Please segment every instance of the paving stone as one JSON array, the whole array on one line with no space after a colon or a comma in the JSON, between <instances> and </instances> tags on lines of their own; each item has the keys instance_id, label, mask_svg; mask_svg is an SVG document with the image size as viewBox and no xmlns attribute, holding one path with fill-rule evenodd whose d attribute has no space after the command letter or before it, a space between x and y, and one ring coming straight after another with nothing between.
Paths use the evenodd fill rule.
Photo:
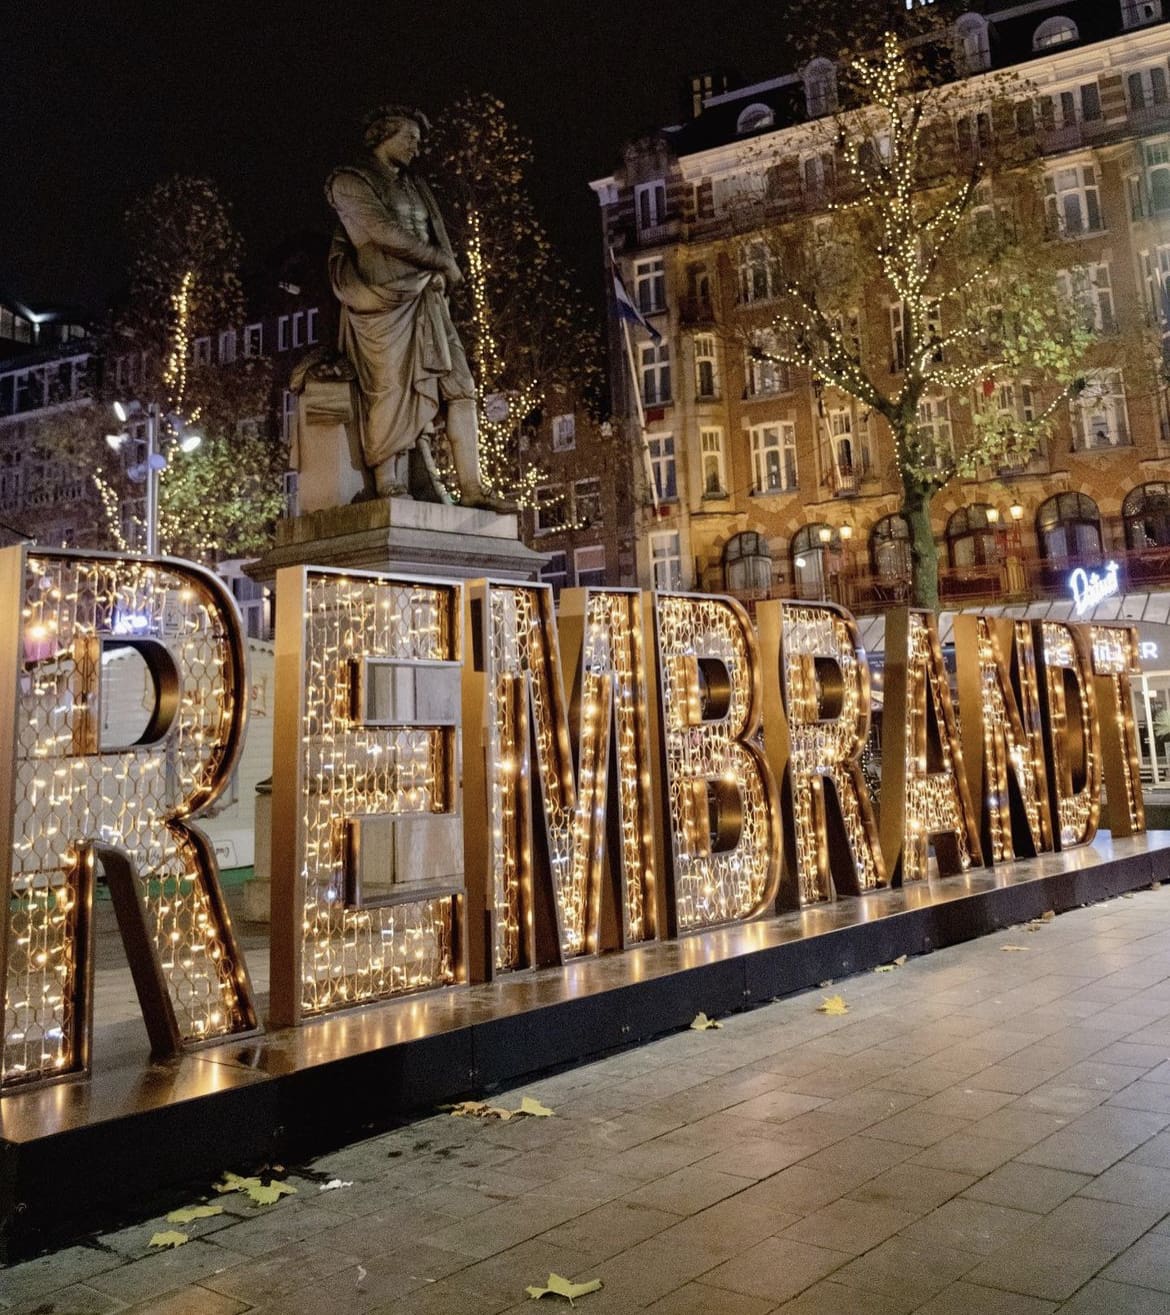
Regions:
<instances>
[{"instance_id":1,"label":"paving stone","mask_svg":"<svg viewBox=\"0 0 1170 1315\"><path fill-rule=\"evenodd\" d=\"M903 1164L894 1167L863 1183L850 1193L850 1199L886 1204L919 1215L934 1209L946 1201L962 1193L978 1180L969 1175L912 1164Z\"/></svg>"},{"instance_id":2,"label":"paving stone","mask_svg":"<svg viewBox=\"0 0 1170 1315\"><path fill-rule=\"evenodd\" d=\"M707 1272L702 1278L705 1284L767 1299L778 1304L796 1295L845 1264L850 1258L847 1253L771 1236L733 1259Z\"/></svg>"},{"instance_id":3,"label":"paving stone","mask_svg":"<svg viewBox=\"0 0 1170 1315\"><path fill-rule=\"evenodd\" d=\"M4 1272L0 1269L0 1309L7 1315L64 1315L118 1315L129 1309L124 1302L84 1284L76 1284L53 1289L51 1297L41 1295L8 1305L4 1281Z\"/></svg>"},{"instance_id":4,"label":"paving stone","mask_svg":"<svg viewBox=\"0 0 1170 1315\"><path fill-rule=\"evenodd\" d=\"M909 1301L913 1309L980 1264L981 1256L933 1242L921 1243L901 1235L890 1239L835 1272L832 1281Z\"/></svg>"},{"instance_id":5,"label":"paving stone","mask_svg":"<svg viewBox=\"0 0 1170 1315\"><path fill-rule=\"evenodd\" d=\"M1170 1210L1170 1169L1123 1161L1113 1166L1081 1189L1081 1195L1135 1206L1155 1208L1164 1213Z\"/></svg>"},{"instance_id":6,"label":"paving stone","mask_svg":"<svg viewBox=\"0 0 1170 1315\"><path fill-rule=\"evenodd\" d=\"M1014 1161L1006 1163L966 1190L963 1195L969 1198L1042 1214L1051 1210L1092 1180L1090 1176Z\"/></svg>"},{"instance_id":7,"label":"paving stone","mask_svg":"<svg viewBox=\"0 0 1170 1315\"><path fill-rule=\"evenodd\" d=\"M1142 1238L1120 1256L1104 1272L1103 1277L1121 1283L1130 1283L1141 1287L1154 1289L1164 1294L1170 1294L1170 1249L1164 1235L1152 1235Z\"/></svg>"},{"instance_id":8,"label":"paving stone","mask_svg":"<svg viewBox=\"0 0 1170 1315\"><path fill-rule=\"evenodd\" d=\"M880 1293L866 1291L827 1279L813 1285L791 1301L773 1309L777 1315L904 1315L915 1308L906 1299ZM713 1305L705 1315L714 1315L720 1308Z\"/></svg>"},{"instance_id":9,"label":"paving stone","mask_svg":"<svg viewBox=\"0 0 1170 1315\"><path fill-rule=\"evenodd\" d=\"M1105 1262L1099 1253L1053 1248L1038 1249L1025 1239L1005 1247L967 1275L967 1281L976 1285L998 1288L1054 1302L1064 1301L1096 1274Z\"/></svg>"},{"instance_id":10,"label":"paving stone","mask_svg":"<svg viewBox=\"0 0 1170 1315\"><path fill-rule=\"evenodd\" d=\"M935 1243L961 1251L978 1254L989 1254L1006 1244L1036 1224L1036 1215L1000 1205L960 1197L947 1202L907 1227L902 1235L909 1241L920 1244Z\"/></svg>"},{"instance_id":11,"label":"paving stone","mask_svg":"<svg viewBox=\"0 0 1170 1315\"><path fill-rule=\"evenodd\" d=\"M198 1286L151 1299L148 1303L129 1308L126 1315L241 1315L250 1308L248 1303L224 1296L202 1286ZM58 1299L57 1306L62 1311L74 1315L72 1303L66 1306Z\"/></svg>"},{"instance_id":12,"label":"paving stone","mask_svg":"<svg viewBox=\"0 0 1170 1315\"><path fill-rule=\"evenodd\" d=\"M1113 1281L1103 1278L1096 1278L1089 1282L1067 1303L1060 1308L1062 1315L1166 1315L1167 1307L1166 1294L1152 1289Z\"/></svg>"},{"instance_id":13,"label":"paving stone","mask_svg":"<svg viewBox=\"0 0 1170 1315\"><path fill-rule=\"evenodd\" d=\"M680 1216L632 1202L627 1199L608 1203L547 1231L541 1235L541 1241L585 1254L591 1262L607 1258L679 1222Z\"/></svg>"},{"instance_id":14,"label":"paving stone","mask_svg":"<svg viewBox=\"0 0 1170 1315\"><path fill-rule=\"evenodd\" d=\"M1001 1143L988 1138L973 1137L969 1132L962 1132L943 1139L913 1157L912 1163L956 1172L983 1175L1012 1159L1015 1153L1010 1143Z\"/></svg>"},{"instance_id":15,"label":"paving stone","mask_svg":"<svg viewBox=\"0 0 1170 1315\"><path fill-rule=\"evenodd\" d=\"M752 1179L706 1169L701 1165L689 1166L636 1189L622 1199L629 1203L640 1204L681 1216L695 1214L710 1205L751 1185Z\"/></svg>"},{"instance_id":16,"label":"paving stone","mask_svg":"<svg viewBox=\"0 0 1170 1315\"><path fill-rule=\"evenodd\" d=\"M847 1198L833 1202L780 1232L781 1237L855 1255L861 1254L915 1221L915 1214L885 1204L851 1200Z\"/></svg>"},{"instance_id":17,"label":"paving stone","mask_svg":"<svg viewBox=\"0 0 1170 1315\"><path fill-rule=\"evenodd\" d=\"M776 1309L771 1301L695 1282L686 1284L663 1297L645 1309L645 1315L734 1315L764 1315Z\"/></svg>"},{"instance_id":18,"label":"paving stone","mask_svg":"<svg viewBox=\"0 0 1170 1315\"><path fill-rule=\"evenodd\" d=\"M1021 1161L1092 1175L1103 1173L1108 1167L1124 1157L1133 1148L1130 1141L1104 1137L1094 1137L1077 1134L1065 1129L1043 1140L1019 1155Z\"/></svg>"},{"instance_id":19,"label":"paving stone","mask_svg":"<svg viewBox=\"0 0 1170 1315\"><path fill-rule=\"evenodd\" d=\"M963 1280L949 1286L917 1310L916 1315L1050 1315L1058 1309L1056 1303L1000 1289L985 1287Z\"/></svg>"},{"instance_id":20,"label":"paving stone","mask_svg":"<svg viewBox=\"0 0 1170 1315\"><path fill-rule=\"evenodd\" d=\"M95 1275L87 1280L87 1285L130 1304L136 1303L222 1273L245 1258L243 1254L208 1240L196 1239L180 1247L155 1253L112 1270Z\"/></svg>"}]
</instances>

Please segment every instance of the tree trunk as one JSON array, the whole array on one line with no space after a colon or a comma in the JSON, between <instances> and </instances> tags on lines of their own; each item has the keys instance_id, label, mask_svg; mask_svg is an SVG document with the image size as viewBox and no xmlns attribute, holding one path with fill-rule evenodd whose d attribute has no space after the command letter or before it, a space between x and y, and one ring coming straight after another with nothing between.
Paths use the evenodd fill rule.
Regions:
<instances>
[{"instance_id":1,"label":"tree trunk","mask_svg":"<svg viewBox=\"0 0 1170 1315\"><path fill-rule=\"evenodd\" d=\"M912 578L911 599L912 605L939 612L938 556L930 518L930 502L931 488L908 478L904 480L904 489L901 513L906 520L910 531Z\"/></svg>"}]
</instances>

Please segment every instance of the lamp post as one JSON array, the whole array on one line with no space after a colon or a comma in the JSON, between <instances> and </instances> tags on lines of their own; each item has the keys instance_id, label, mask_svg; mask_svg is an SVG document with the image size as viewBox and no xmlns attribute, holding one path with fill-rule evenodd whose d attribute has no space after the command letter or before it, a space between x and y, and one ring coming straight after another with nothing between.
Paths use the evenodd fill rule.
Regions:
<instances>
[{"instance_id":1,"label":"lamp post","mask_svg":"<svg viewBox=\"0 0 1170 1315\"><path fill-rule=\"evenodd\" d=\"M123 425L135 415L145 416L146 451L144 462L127 467L127 474L134 480L144 481L144 521L146 554L152 556L158 553L159 476L168 463L167 456L161 449L160 421L165 420L172 430L179 450L185 454L193 453L203 441L200 434L187 428L186 422L176 412L163 416L157 403L151 403L145 406L136 401L125 403L118 401L112 405L116 417ZM106 434L106 442L113 451L122 451L130 438L129 431L123 430L115 434Z\"/></svg>"},{"instance_id":2,"label":"lamp post","mask_svg":"<svg viewBox=\"0 0 1170 1315\"><path fill-rule=\"evenodd\" d=\"M853 533L853 527L849 524L843 524L838 531L841 549L842 564L841 569L841 601L844 606L852 607L850 543Z\"/></svg>"}]
</instances>

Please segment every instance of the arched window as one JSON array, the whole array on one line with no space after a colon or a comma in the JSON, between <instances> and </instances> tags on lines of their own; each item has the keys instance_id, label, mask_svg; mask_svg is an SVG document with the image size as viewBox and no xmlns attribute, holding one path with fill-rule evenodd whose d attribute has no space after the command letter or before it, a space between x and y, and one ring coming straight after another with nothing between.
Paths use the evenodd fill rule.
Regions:
<instances>
[{"instance_id":1,"label":"arched window","mask_svg":"<svg viewBox=\"0 0 1170 1315\"><path fill-rule=\"evenodd\" d=\"M1060 15L1049 18L1039 25L1033 36L1033 50L1038 51L1077 41L1080 36L1075 23L1068 17Z\"/></svg>"},{"instance_id":2,"label":"arched window","mask_svg":"<svg viewBox=\"0 0 1170 1315\"><path fill-rule=\"evenodd\" d=\"M955 25L955 51L958 71L963 74L969 74L988 69L990 65L990 50L986 18L981 15L969 13L959 18Z\"/></svg>"},{"instance_id":3,"label":"arched window","mask_svg":"<svg viewBox=\"0 0 1170 1315\"><path fill-rule=\"evenodd\" d=\"M911 555L911 536L908 522L901 514L893 514L883 518L876 523L871 533L870 550L873 572L882 582L910 580L912 570Z\"/></svg>"},{"instance_id":4,"label":"arched window","mask_svg":"<svg viewBox=\"0 0 1170 1315\"><path fill-rule=\"evenodd\" d=\"M806 100L806 111L809 118L821 117L836 110L837 100L836 68L832 61L824 57L814 59L806 66L803 76Z\"/></svg>"},{"instance_id":5,"label":"arched window","mask_svg":"<svg viewBox=\"0 0 1170 1315\"><path fill-rule=\"evenodd\" d=\"M800 598L827 598L827 556L831 535L831 527L821 522L801 528L793 538L791 548L794 588L795 595Z\"/></svg>"},{"instance_id":6,"label":"arched window","mask_svg":"<svg viewBox=\"0 0 1170 1315\"><path fill-rule=\"evenodd\" d=\"M1096 503L1084 494L1068 492L1053 496L1042 504L1037 513L1037 534L1042 554L1049 561L1059 563L1080 560L1100 560L1102 553L1100 514Z\"/></svg>"},{"instance_id":7,"label":"arched window","mask_svg":"<svg viewBox=\"0 0 1170 1315\"><path fill-rule=\"evenodd\" d=\"M757 131L774 125L774 113L770 107L761 103L753 103L745 108L738 116L736 130L738 134L745 134Z\"/></svg>"},{"instance_id":8,"label":"arched window","mask_svg":"<svg viewBox=\"0 0 1170 1315\"><path fill-rule=\"evenodd\" d=\"M946 524L946 538L950 565L957 568L990 565L1000 560L999 544L995 526L998 518L988 504L976 503L955 511Z\"/></svg>"},{"instance_id":9,"label":"arched window","mask_svg":"<svg viewBox=\"0 0 1170 1315\"><path fill-rule=\"evenodd\" d=\"M729 539L723 550L723 562L726 587L730 592L744 592L752 590L768 590L772 582L772 559L767 540L757 532L747 531L736 535Z\"/></svg>"},{"instance_id":10,"label":"arched window","mask_svg":"<svg viewBox=\"0 0 1170 1315\"><path fill-rule=\"evenodd\" d=\"M1127 548L1134 550L1158 547L1170 547L1170 484L1163 482L1151 482L1136 487L1127 494L1121 507Z\"/></svg>"}]
</instances>

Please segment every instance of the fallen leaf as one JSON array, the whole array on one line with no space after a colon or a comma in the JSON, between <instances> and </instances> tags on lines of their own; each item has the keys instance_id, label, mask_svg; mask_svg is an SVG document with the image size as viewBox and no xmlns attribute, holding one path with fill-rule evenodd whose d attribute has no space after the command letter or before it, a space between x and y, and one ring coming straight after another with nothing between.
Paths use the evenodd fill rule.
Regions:
<instances>
[{"instance_id":1,"label":"fallen leaf","mask_svg":"<svg viewBox=\"0 0 1170 1315\"><path fill-rule=\"evenodd\" d=\"M898 956L892 961L896 966L901 967L908 961L908 954L903 954Z\"/></svg>"},{"instance_id":2,"label":"fallen leaf","mask_svg":"<svg viewBox=\"0 0 1170 1315\"><path fill-rule=\"evenodd\" d=\"M828 979L830 980L823 981L817 984L822 989L826 989L830 987L834 984L832 979Z\"/></svg>"},{"instance_id":3,"label":"fallen leaf","mask_svg":"<svg viewBox=\"0 0 1170 1315\"><path fill-rule=\"evenodd\" d=\"M169 1230L153 1234L149 1242L150 1247L167 1248L176 1248L187 1243L189 1239L187 1234L174 1230Z\"/></svg>"},{"instance_id":4,"label":"fallen leaf","mask_svg":"<svg viewBox=\"0 0 1170 1315\"><path fill-rule=\"evenodd\" d=\"M1055 919L1056 915L1054 910L1047 910L1041 916L1040 921L1046 923Z\"/></svg>"},{"instance_id":5,"label":"fallen leaf","mask_svg":"<svg viewBox=\"0 0 1170 1315\"><path fill-rule=\"evenodd\" d=\"M247 1189L246 1195L257 1205L270 1205L276 1203L282 1195L297 1193L295 1188L283 1182L275 1182L264 1184Z\"/></svg>"},{"instance_id":6,"label":"fallen leaf","mask_svg":"<svg viewBox=\"0 0 1170 1315\"><path fill-rule=\"evenodd\" d=\"M843 997L838 994L824 998L817 1011L829 1015L843 1015L849 1012L849 1007Z\"/></svg>"},{"instance_id":7,"label":"fallen leaf","mask_svg":"<svg viewBox=\"0 0 1170 1315\"><path fill-rule=\"evenodd\" d=\"M1028 947L1020 945L1006 944L1000 947L1002 952L1027 952Z\"/></svg>"},{"instance_id":8,"label":"fallen leaf","mask_svg":"<svg viewBox=\"0 0 1170 1315\"><path fill-rule=\"evenodd\" d=\"M533 1097L523 1096L518 1113L535 1117L554 1117L554 1111Z\"/></svg>"},{"instance_id":9,"label":"fallen leaf","mask_svg":"<svg viewBox=\"0 0 1170 1315\"><path fill-rule=\"evenodd\" d=\"M215 1216L223 1213L223 1207L216 1205L200 1205L177 1209L168 1214L166 1218L168 1222L183 1224L192 1222L198 1219Z\"/></svg>"},{"instance_id":10,"label":"fallen leaf","mask_svg":"<svg viewBox=\"0 0 1170 1315\"><path fill-rule=\"evenodd\" d=\"M327 1192L352 1187L353 1181L344 1181L337 1178L334 1178L319 1186L319 1192Z\"/></svg>"},{"instance_id":11,"label":"fallen leaf","mask_svg":"<svg viewBox=\"0 0 1170 1315\"><path fill-rule=\"evenodd\" d=\"M222 1181L214 1184L214 1189L217 1193L224 1194L234 1192L246 1192L255 1187L261 1186L261 1180L257 1177L242 1177L230 1172L225 1172Z\"/></svg>"},{"instance_id":12,"label":"fallen leaf","mask_svg":"<svg viewBox=\"0 0 1170 1315\"><path fill-rule=\"evenodd\" d=\"M690 1030L700 1030L721 1029L723 1025L719 1022L708 1017L704 1012L700 1011L695 1017L690 1026Z\"/></svg>"},{"instance_id":13,"label":"fallen leaf","mask_svg":"<svg viewBox=\"0 0 1170 1315\"><path fill-rule=\"evenodd\" d=\"M1153 890L1161 889L1162 883L1160 880L1154 880L1149 885L1148 889Z\"/></svg>"},{"instance_id":14,"label":"fallen leaf","mask_svg":"<svg viewBox=\"0 0 1170 1315\"><path fill-rule=\"evenodd\" d=\"M526 1292L531 1299L539 1299L549 1294L567 1298L572 1306L574 1299L602 1289L602 1281L598 1279L591 1280L584 1283L575 1283L555 1273L550 1273L545 1287L532 1285L525 1288Z\"/></svg>"},{"instance_id":15,"label":"fallen leaf","mask_svg":"<svg viewBox=\"0 0 1170 1315\"><path fill-rule=\"evenodd\" d=\"M1134 892L1124 892L1121 894L1121 898L1130 899L1134 898Z\"/></svg>"},{"instance_id":16,"label":"fallen leaf","mask_svg":"<svg viewBox=\"0 0 1170 1315\"><path fill-rule=\"evenodd\" d=\"M904 965L907 961L908 955L902 954L889 963L880 965L874 969L875 972L884 973L892 972Z\"/></svg>"},{"instance_id":17,"label":"fallen leaf","mask_svg":"<svg viewBox=\"0 0 1170 1315\"><path fill-rule=\"evenodd\" d=\"M451 1108L451 1113L453 1117L497 1118L503 1121L510 1120L515 1112L499 1106L495 1106L483 1101L463 1101Z\"/></svg>"}]
</instances>

